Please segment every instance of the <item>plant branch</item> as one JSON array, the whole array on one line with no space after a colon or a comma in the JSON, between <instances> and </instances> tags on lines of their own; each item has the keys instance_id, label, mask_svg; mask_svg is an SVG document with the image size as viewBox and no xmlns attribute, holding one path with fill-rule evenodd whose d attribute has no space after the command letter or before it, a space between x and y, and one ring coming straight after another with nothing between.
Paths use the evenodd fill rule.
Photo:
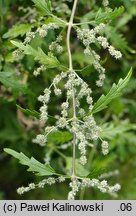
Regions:
<instances>
[{"instance_id":1,"label":"plant branch","mask_svg":"<svg viewBox=\"0 0 136 216\"><path fill-rule=\"evenodd\" d=\"M69 62L69 70L72 74L73 72L73 68L72 55L70 45L70 40L71 32L73 24L74 17L75 13L78 0L74 0L73 6L70 19L68 24L67 37L66 41L67 45L68 54ZM74 132L73 139L73 151L72 166L72 178L75 178L76 174L75 165L76 156L75 156L76 140L76 135ZM74 84L72 87L72 93L73 109L73 119L76 119L76 106L75 97Z\"/></svg>"}]
</instances>

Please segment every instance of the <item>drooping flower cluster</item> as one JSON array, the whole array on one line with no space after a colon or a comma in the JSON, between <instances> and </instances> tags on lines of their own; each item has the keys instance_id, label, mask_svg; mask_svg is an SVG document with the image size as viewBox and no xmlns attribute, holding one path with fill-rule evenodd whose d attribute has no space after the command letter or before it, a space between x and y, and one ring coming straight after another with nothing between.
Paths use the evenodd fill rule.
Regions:
<instances>
[{"instance_id":1,"label":"drooping flower cluster","mask_svg":"<svg viewBox=\"0 0 136 216\"><path fill-rule=\"evenodd\" d=\"M45 185L51 185L57 183L61 183L65 181L65 177L64 176L60 176L57 178L50 177L46 179L44 179L37 184L33 183L30 183L27 187L23 187L23 186L17 189L17 193L20 195L24 194L24 193L37 188L44 188Z\"/></svg>"},{"instance_id":2,"label":"drooping flower cluster","mask_svg":"<svg viewBox=\"0 0 136 216\"><path fill-rule=\"evenodd\" d=\"M108 142L106 141L102 141L101 145L102 149L102 151L103 155L107 155L109 151L108 146L109 148Z\"/></svg>"},{"instance_id":3,"label":"drooping flower cluster","mask_svg":"<svg viewBox=\"0 0 136 216\"><path fill-rule=\"evenodd\" d=\"M99 139L102 141L101 148L103 155L107 155L109 151L108 146L108 142L100 138L101 128L97 124L94 118L91 114L87 115L86 113L91 113L93 108L93 104L92 91L88 84L73 70L70 69L57 74L54 78L50 86L45 88L42 95L38 96L38 101L42 104L40 108L40 121L45 125L48 119L48 107L52 93L59 98L63 93L62 88L65 92L64 96L65 100L60 104L60 111L59 115L55 116L56 121L54 126L45 126L43 133L37 135L33 140L33 142L42 146L48 145L48 135L58 130L63 130L66 128L76 139L70 142L64 144L57 148L63 149L63 150L70 146L75 142L76 150L79 154L79 160L82 166L87 163L87 147L94 147L94 143ZM105 78L105 68L101 65L100 60L100 55L90 46L95 43L104 49L107 49L111 56L112 56L116 59L120 59L123 55L111 45L109 43L107 39L104 35L104 32L106 25L102 23L92 29L82 29L75 27L77 33L77 37L83 44L85 48L84 50L84 54L91 57L94 61L92 63L94 67L99 73L99 80L96 82L97 86L102 86ZM78 177L74 172L74 178L72 175L72 179L69 185L71 189L68 195L68 199L74 199L79 190L84 187L94 187L98 188L101 192L116 195L116 192L121 189L119 183L113 186L109 186L106 180L100 181L100 178L96 179L84 178ZM49 30L59 29L59 26L54 23L50 23L48 24L43 24L34 32L28 32L24 41L24 45L27 45L38 33L40 37L46 37ZM65 177L61 176L57 178L51 177L47 179L42 180L37 184L31 183L26 187L18 188L17 193L22 194L36 188L43 188L46 184L51 185L57 182L61 182L65 181ZM63 47L59 44L62 40L62 36L58 36L49 46L49 54L55 53L56 54L61 54L63 51ZM38 76L42 70L46 70L46 68L42 65L33 72L34 76ZM47 153L44 161L48 164L50 163L50 155L51 154ZM103 0L102 3L104 7L107 7L109 3L107 0ZM84 100L87 106L86 110L81 105ZM70 109L72 103L73 109L72 114ZM44 17L41 17L41 21L43 21Z\"/></svg>"},{"instance_id":4,"label":"drooping flower cluster","mask_svg":"<svg viewBox=\"0 0 136 216\"><path fill-rule=\"evenodd\" d=\"M38 28L37 27L36 31L31 31L26 33L26 36L24 40L23 44L26 45L32 41L32 39L34 39L37 33L38 33L40 37L46 37L48 33L49 29L50 30L58 29L60 27L56 24L54 23L51 23L47 24L40 25L42 26Z\"/></svg>"},{"instance_id":5,"label":"drooping flower cluster","mask_svg":"<svg viewBox=\"0 0 136 216\"><path fill-rule=\"evenodd\" d=\"M52 53L61 54L63 51L63 47L59 44L62 40L62 39L61 35L57 37L56 39L57 40L53 42L49 45L49 49Z\"/></svg>"},{"instance_id":6,"label":"drooping flower cluster","mask_svg":"<svg viewBox=\"0 0 136 216\"><path fill-rule=\"evenodd\" d=\"M36 33L34 32L27 32L26 35L26 39L25 37L24 43L25 45L31 42L32 39L35 38Z\"/></svg>"},{"instance_id":7,"label":"drooping flower cluster","mask_svg":"<svg viewBox=\"0 0 136 216\"><path fill-rule=\"evenodd\" d=\"M66 99L64 103L63 101L60 107L61 109L60 114L57 118L56 123L54 126L50 127L46 127L45 130L44 134L40 134L32 141L40 145L44 146L48 140L48 135L52 132L66 128L71 134L75 134L76 138L76 146L80 153L80 157L79 159L81 164L84 165L87 163L86 150L87 146L90 146L90 142L95 141L99 139L99 135L101 131L101 128L97 125L93 116L85 116L85 110L81 107L80 103L82 99L85 99L87 104L88 104L88 112L91 112L93 107L93 100L91 95L92 91L89 87L75 72L76 71L65 71L67 72L62 72L54 77L53 81L49 88L44 89L44 94L39 96L38 99L43 104L40 109L40 120L44 122L45 123L48 119L48 109L47 111L49 101L50 101L51 92L55 92L53 93L57 96L61 96L62 92L59 86L60 81L64 80L63 81L64 88L66 89ZM70 105L72 98L73 90L74 88L75 96L76 112L78 116L75 119L73 116L71 117L69 110ZM106 146L103 146L103 150L102 151L105 155L107 151ZM102 141L102 143L106 143L106 141Z\"/></svg>"},{"instance_id":8,"label":"drooping flower cluster","mask_svg":"<svg viewBox=\"0 0 136 216\"><path fill-rule=\"evenodd\" d=\"M118 184L113 185L115 186L109 186L106 180L99 181L98 179L91 179L91 180L88 178L84 178L82 181L81 186L84 187L94 187L98 188L101 192L106 193L108 193L112 195L116 195L116 191L117 193L121 188L122 187Z\"/></svg>"},{"instance_id":9,"label":"drooping flower cluster","mask_svg":"<svg viewBox=\"0 0 136 216\"><path fill-rule=\"evenodd\" d=\"M73 179L70 183L69 185L71 189L71 190L68 194L68 200L74 200L76 195L79 190L80 186L80 181L77 179Z\"/></svg>"},{"instance_id":10,"label":"drooping flower cluster","mask_svg":"<svg viewBox=\"0 0 136 216\"><path fill-rule=\"evenodd\" d=\"M105 69L100 63L100 59L101 59L99 55L90 47L93 44L98 43L103 49L107 49L109 51L110 55L114 57L116 59L120 59L122 56L121 52L117 50L112 46L109 43L106 37L102 36L104 34L104 30L106 26L104 23L102 23L100 24L94 28L90 30L91 29L82 29L78 28L76 29L77 33L77 36L80 41L82 41L82 42L85 47L84 54L91 57L93 59L92 63L94 67L99 73L99 80L96 82L97 86L101 87L102 86L105 79Z\"/></svg>"},{"instance_id":11,"label":"drooping flower cluster","mask_svg":"<svg viewBox=\"0 0 136 216\"><path fill-rule=\"evenodd\" d=\"M74 179L69 185L71 187L71 191L68 194L68 200L74 200L76 195L77 195L77 192L81 189L85 187L90 188L95 188L99 189L102 193L108 193L113 196L115 197L117 196L117 192L121 189L121 186L118 184L113 185L115 186L109 186L106 180L99 181L101 180L98 179L83 178L79 180L78 179Z\"/></svg>"},{"instance_id":12,"label":"drooping flower cluster","mask_svg":"<svg viewBox=\"0 0 136 216\"><path fill-rule=\"evenodd\" d=\"M48 24L44 24L40 27L37 29L37 31L41 37L46 37L49 30L59 29L58 28L60 27L54 23L50 23Z\"/></svg>"},{"instance_id":13,"label":"drooping flower cluster","mask_svg":"<svg viewBox=\"0 0 136 216\"><path fill-rule=\"evenodd\" d=\"M44 65L42 65L39 67L35 70L34 69L33 75L37 77L39 74L40 76L40 73L44 70L45 72L46 68Z\"/></svg>"},{"instance_id":14,"label":"drooping flower cluster","mask_svg":"<svg viewBox=\"0 0 136 216\"><path fill-rule=\"evenodd\" d=\"M119 170L113 170L115 171L110 171L106 173L101 174L99 177L99 179L103 179L108 178L115 176L118 176L119 174Z\"/></svg>"}]
</instances>

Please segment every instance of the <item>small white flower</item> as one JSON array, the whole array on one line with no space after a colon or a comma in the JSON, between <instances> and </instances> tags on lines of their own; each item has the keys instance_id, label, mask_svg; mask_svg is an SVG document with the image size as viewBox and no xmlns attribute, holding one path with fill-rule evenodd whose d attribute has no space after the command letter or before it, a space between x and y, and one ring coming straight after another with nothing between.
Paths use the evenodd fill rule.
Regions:
<instances>
[{"instance_id":1,"label":"small white flower","mask_svg":"<svg viewBox=\"0 0 136 216\"><path fill-rule=\"evenodd\" d=\"M60 75L56 75L56 76L53 80L53 84L56 85L61 81L61 76Z\"/></svg>"},{"instance_id":2,"label":"small white flower","mask_svg":"<svg viewBox=\"0 0 136 216\"><path fill-rule=\"evenodd\" d=\"M62 91L60 89L56 88L55 87L54 92L56 96L60 96L62 93Z\"/></svg>"},{"instance_id":3,"label":"small white flower","mask_svg":"<svg viewBox=\"0 0 136 216\"><path fill-rule=\"evenodd\" d=\"M55 184L56 181L55 178L51 177L47 179L46 182L46 183L50 185Z\"/></svg>"},{"instance_id":4,"label":"small white flower","mask_svg":"<svg viewBox=\"0 0 136 216\"><path fill-rule=\"evenodd\" d=\"M84 54L88 56L92 55L91 54L91 52L88 46L84 51Z\"/></svg>"},{"instance_id":5,"label":"small white flower","mask_svg":"<svg viewBox=\"0 0 136 216\"><path fill-rule=\"evenodd\" d=\"M102 151L103 155L107 155L109 152L109 145L107 141L102 141L101 148L102 146Z\"/></svg>"},{"instance_id":6,"label":"small white flower","mask_svg":"<svg viewBox=\"0 0 136 216\"><path fill-rule=\"evenodd\" d=\"M45 135L39 134L39 136L38 134L34 140L33 138L33 142L42 146L44 146L47 141L47 137L46 139Z\"/></svg>"},{"instance_id":7,"label":"small white flower","mask_svg":"<svg viewBox=\"0 0 136 216\"><path fill-rule=\"evenodd\" d=\"M20 196L21 195L25 192L25 188L23 186L19 188L18 187L17 192Z\"/></svg>"},{"instance_id":8,"label":"small white flower","mask_svg":"<svg viewBox=\"0 0 136 216\"><path fill-rule=\"evenodd\" d=\"M64 104L63 102L61 106L62 108L63 109L67 109L69 107L69 103L68 102L64 102Z\"/></svg>"},{"instance_id":9,"label":"small white flower","mask_svg":"<svg viewBox=\"0 0 136 216\"><path fill-rule=\"evenodd\" d=\"M74 195L72 191L71 190L68 194L68 200L74 200L75 198L75 193Z\"/></svg>"},{"instance_id":10,"label":"small white flower","mask_svg":"<svg viewBox=\"0 0 136 216\"><path fill-rule=\"evenodd\" d=\"M85 115L85 110L82 108L80 108L78 112L81 117L84 117Z\"/></svg>"},{"instance_id":11,"label":"small white flower","mask_svg":"<svg viewBox=\"0 0 136 216\"><path fill-rule=\"evenodd\" d=\"M58 182L60 183L65 181L66 180L65 177L61 176L58 177Z\"/></svg>"},{"instance_id":12,"label":"small white flower","mask_svg":"<svg viewBox=\"0 0 136 216\"><path fill-rule=\"evenodd\" d=\"M36 185L34 183L30 183L28 186L30 189L31 191L31 189L35 189Z\"/></svg>"},{"instance_id":13,"label":"small white flower","mask_svg":"<svg viewBox=\"0 0 136 216\"><path fill-rule=\"evenodd\" d=\"M108 48L109 44L107 40L108 39L102 36L99 36L97 39L98 43L105 49Z\"/></svg>"},{"instance_id":14,"label":"small white flower","mask_svg":"<svg viewBox=\"0 0 136 216\"><path fill-rule=\"evenodd\" d=\"M109 52L111 55L112 56L116 58L116 59L120 59L122 56L121 52L117 50L114 50L116 49L112 46L109 46L108 51L109 49Z\"/></svg>"},{"instance_id":15,"label":"small white flower","mask_svg":"<svg viewBox=\"0 0 136 216\"><path fill-rule=\"evenodd\" d=\"M85 157L84 155L80 157L80 162L83 166L84 165L88 162L87 161L86 155Z\"/></svg>"},{"instance_id":16,"label":"small white flower","mask_svg":"<svg viewBox=\"0 0 136 216\"><path fill-rule=\"evenodd\" d=\"M40 29L39 27L38 32L41 37L46 37L48 32L48 31L41 28Z\"/></svg>"},{"instance_id":17,"label":"small white flower","mask_svg":"<svg viewBox=\"0 0 136 216\"><path fill-rule=\"evenodd\" d=\"M67 126L67 121L65 117L62 117L58 119L57 124L60 128L63 128Z\"/></svg>"}]
</instances>

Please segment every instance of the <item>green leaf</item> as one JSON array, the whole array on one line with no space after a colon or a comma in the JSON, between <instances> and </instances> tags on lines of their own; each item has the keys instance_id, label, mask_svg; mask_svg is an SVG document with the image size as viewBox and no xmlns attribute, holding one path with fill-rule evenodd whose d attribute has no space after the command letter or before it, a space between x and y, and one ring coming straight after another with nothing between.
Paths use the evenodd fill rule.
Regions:
<instances>
[{"instance_id":1,"label":"green leaf","mask_svg":"<svg viewBox=\"0 0 136 216\"><path fill-rule=\"evenodd\" d=\"M20 24L13 26L10 30L3 35L3 38L14 38L20 35L21 36L22 36L31 30L31 25L29 24Z\"/></svg>"},{"instance_id":2,"label":"green leaf","mask_svg":"<svg viewBox=\"0 0 136 216\"><path fill-rule=\"evenodd\" d=\"M23 43L11 40L11 43L18 47L19 49L23 50L23 53L27 55L31 55L33 56L35 60L37 60L42 64L46 66L47 68L51 68L58 67L60 64L56 57L52 56L49 56L45 54L43 50L39 47L38 50L35 49L29 45L26 45L26 47Z\"/></svg>"},{"instance_id":3,"label":"green leaf","mask_svg":"<svg viewBox=\"0 0 136 216\"><path fill-rule=\"evenodd\" d=\"M107 8L106 11L101 8L96 12L92 11L91 11L84 15L81 19L81 23L83 23L87 22L89 25L89 23L93 25L97 25L101 23L106 23L110 21L115 19L117 17L121 15L124 11L124 7L122 6L118 8L115 8L114 10L110 8ZM87 27L89 26L86 24L87 25L83 24Z\"/></svg>"},{"instance_id":4,"label":"green leaf","mask_svg":"<svg viewBox=\"0 0 136 216\"><path fill-rule=\"evenodd\" d=\"M54 132L48 135L48 142L52 142L56 144L62 144L71 140L73 136L72 135L72 134L67 131L56 131L58 132Z\"/></svg>"},{"instance_id":5,"label":"green leaf","mask_svg":"<svg viewBox=\"0 0 136 216\"><path fill-rule=\"evenodd\" d=\"M89 75L94 71L92 65L89 65L85 67L79 72L81 73L83 77L87 76L91 76Z\"/></svg>"},{"instance_id":6,"label":"green leaf","mask_svg":"<svg viewBox=\"0 0 136 216\"><path fill-rule=\"evenodd\" d=\"M110 140L114 139L112 138L119 134L123 136L124 136L124 132L132 130L136 130L136 124L132 124L128 123L120 122L120 125L113 125L115 124L111 122L109 123L105 123L105 124L101 126L102 130L101 134L100 132L100 137L105 139L105 138Z\"/></svg>"},{"instance_id":7,"label":"green leaf","mask_svg":"<svg viewBox=\"0 0 136 216\"><path fill-rule=\"evenodd\" d=\"M87 177L92 179L93 178L97 178L103 173L106 171L106 168L102 167L104 168L96 168L92 169Z\"/></svg>"},{"instance_id":8,"label":"green leaf","mask_svg":"<svg viewBox=\"0 0 136 216\"><path fill-rule=\"evenodd\" d=\"M11 43L22 50L26 49L25 48L25 45L22 43L17 41L11 40Z\"/></svg>"},{"instance_id":9,"label":"green leaf","mask_svg":"<svg viewBox=\"0 0 136 216\"><path fill-rule=\"evenodd\" d=\"M110 90L107 95L102 95L94 105L94 106L91 113L88 114L93 114L98 112L106 108L109 103L114 99L118 97L122 94L122 90L126 87L132 74L132 69L130 69L130 70L126 77L124 78L126 79L120 79L118 83L119 84L115 84L115 82Z\"/></svg>"},{"instance_id":10,"label":"green leaf","mask_svg":"<svg viewBox=\"0 0 136 216\"><path fill-rule=\"evenodd\" d=\"M37 118L39 118L40 114L40 113L34 110L26 109L25 109L18 105L16 105L23 113L33 116Z\"/></svg>"},{"instance_id":11,"label":"green leaf","mask_svg":"<svg viewBox=\"0 0 136 216\"><path fill-rule=\"evenodd\" d=\"M50 18L46 19L45 23L47 24L50 23L54 23L61 27L65 27L67 25L66 21L63 20L54 15L51 16L53 17L48 17Z\"/></svg>"},{"instance_id":12,"label":"green leaf","mask_svg":"<svg viewBox=\"0 0 136 216\"><path fill-rule=\"evenodd\" d=\"M4 86L5 85L7 87L13 88L11 89L17 91L21 92L26 93L28 92L28 89L26 85L22 84L19 83L19 82L13 73L9 72L0 72L0 82L2 82Z\"/></svg>"},{"instance_id":13,"label":"green leaf","mask_svg":"<svg viewBox=\"0 0 136 216\"><path fill-rule=\"evenodd\" d=\"M47 0L31 0L33 1L35 5L43 15L51 15L52 14L51 10L51 6L49 1Z\"/></svg>"},{"instance_id":14,"label":"green leaf","mask_svg":"<svg viewBox=\"0 0 136 216\"><path fill-rule=\"evenodd\" d=\"M127 52L129 52L133 54L136 53L136 51L129 47L128 44L127 40L126 39L122 34L118 33L115 27L107 26L106 29L105 33L106 33L107 38L110 39L110 40L113 45L114 46L120 50L122 50L120 51L127 55ZM111 33L112 31L112 35Z\"/></svg>"},{"instance_id":15,"label":"green leaf","mask_svg":"<svg viewBox=\"0 0 136 216\"><path fill-rule=\"evenodd\" d=\"M29 158L21 152L22 153L19 153L9 148L5 148L4 151L9 154L18 159L20 163L29 167L28 171L34 172L39 176L43 176L54 175L55 173L54 169L51 166L43 164L38 161L34 158L33 157Z\"/></svg>"},{"instance_id":16,"label":"green leaf","mask_svg":"<svg viewBox=\"0 0 136 216\"><path fill-rule=\"evenodd\" d=\"M34 110L31 110L27 108L26 109L21 107L22 106L20 106L16 104L17 107L24 113L28 115L30 115L34 117L39 118L40 117L40 113ZM56 118L50 115L48 115L49 118L56 119Z\"/></svg>"},{"instance_id":17,"label":"green leaf","mask_svg":"<svg viewBox=\"0 0 136 216\"><path fill-rule=\"evenodd\" d=\"M95 24L101 24L99 23L107 22L114 19L119 16L124 12L124 7L122 6L118 8L115 8L113 11L111 8L107 9L104 13L101 8L100 10L99 8L99 10L96 15L95 17L95 21L93 21L97 23Z\"/></svg>"}]
</instances>

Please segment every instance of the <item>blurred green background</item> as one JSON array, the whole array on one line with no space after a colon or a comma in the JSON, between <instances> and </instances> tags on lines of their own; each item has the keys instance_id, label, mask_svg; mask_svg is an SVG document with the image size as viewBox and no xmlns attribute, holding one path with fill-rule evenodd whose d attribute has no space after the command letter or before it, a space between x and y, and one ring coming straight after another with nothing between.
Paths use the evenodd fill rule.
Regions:
<instances>
[{"instance_id":1,"label":"blurred green background","mask_svg":"<svg viewBox=\"0 0 136 216\"><path fill-rule=\"evenodd\" d=\"M39 161L44 162L45 155L50 150L34 144L32 140L40 130L38 120L29 112L23 112L17 105L30 110L38 110L40 105L37 101L37 98L45 87L50 85L52 78L59 72L52 69L42 73L40 77L34 78L33 73L34 69L39 66L31 56L26 56L19 60L14 59L12 53L15 48L10 42L11 39L17 38L22 40L26 32L32 28L34 19L38 20L36 24L38 25L40 15L36 10L31 1L23 0L0 0L0 94L0 199L67 199L67 194L69 190L68 182L59 185L55 185L31 191L21 196L16 193L16 189L21 186L27 186L28 183L42 180L33 174L26 172L27 168L19 164L17 160L4 153L3 148L11 148L24 153L28 156L33 156ZM135 71L136 63L135 59L136 39L136 1L126 0L117 1L111 0L110 2L112 8L123 5L125 9L124 13L118 18L111 22L109 29L107 29L107 36L114 46L123 52L123 57L121 61L117 61L113 59L104 51L100 51L107 72L107 76L103 89L98 89L94 84L97 77L96 73L91 73L91 69L85 73L78 74L92 87L93 91L94 102L103 92L107 93L112 84L120 79L125 77L131 66L133 67L133 75L129 83L122 96L111 102L108 108L95 116L98 124L104 128L106 137L110 144L110 154L104 157L101 153L99 147L89 153L89 162L88 166L89 170L93 170L97 173L98 168L105 167L104 172L108 172L118 170L118 174L107 179L112 184L119 182L122 187L117 199L136 199L136 127L136 75ZM91 8L96 12L101 4L101 1L93 1L81 0L78 6L78 17L82 17L83 21ZM83 55L82 48L75 41L71 50L75 50L73 57L75 68L83 68L88 62ZM54 13L63 18L68 19L71 7L71 2L66 7L65 2L59 1L51 1L55 9ZM115 199L108 195L100 193L98 190L87 189L80 192L79 197L83 199ZM37 36L30 44L35 48L41 46L46 50L50 42L56 38L54 32L50 32L46 39L42 39ZM53 153L51 162L52 166L62 172L67 166L57 153ZM59 105L63 98L57 99L54 97L50 106L50 114L55 115L59 109ZM63 64L67 64L67 55L65 41L64 42L64 54L58 57ZM61 145L66 142L65 137L58 137L51 141ZM16 30L11 28L21 23L26 24L24 29ZM67 155L72 153L68 150ZM51 125L54 121L50 119Z\"/></svg>"}]
</instances>

